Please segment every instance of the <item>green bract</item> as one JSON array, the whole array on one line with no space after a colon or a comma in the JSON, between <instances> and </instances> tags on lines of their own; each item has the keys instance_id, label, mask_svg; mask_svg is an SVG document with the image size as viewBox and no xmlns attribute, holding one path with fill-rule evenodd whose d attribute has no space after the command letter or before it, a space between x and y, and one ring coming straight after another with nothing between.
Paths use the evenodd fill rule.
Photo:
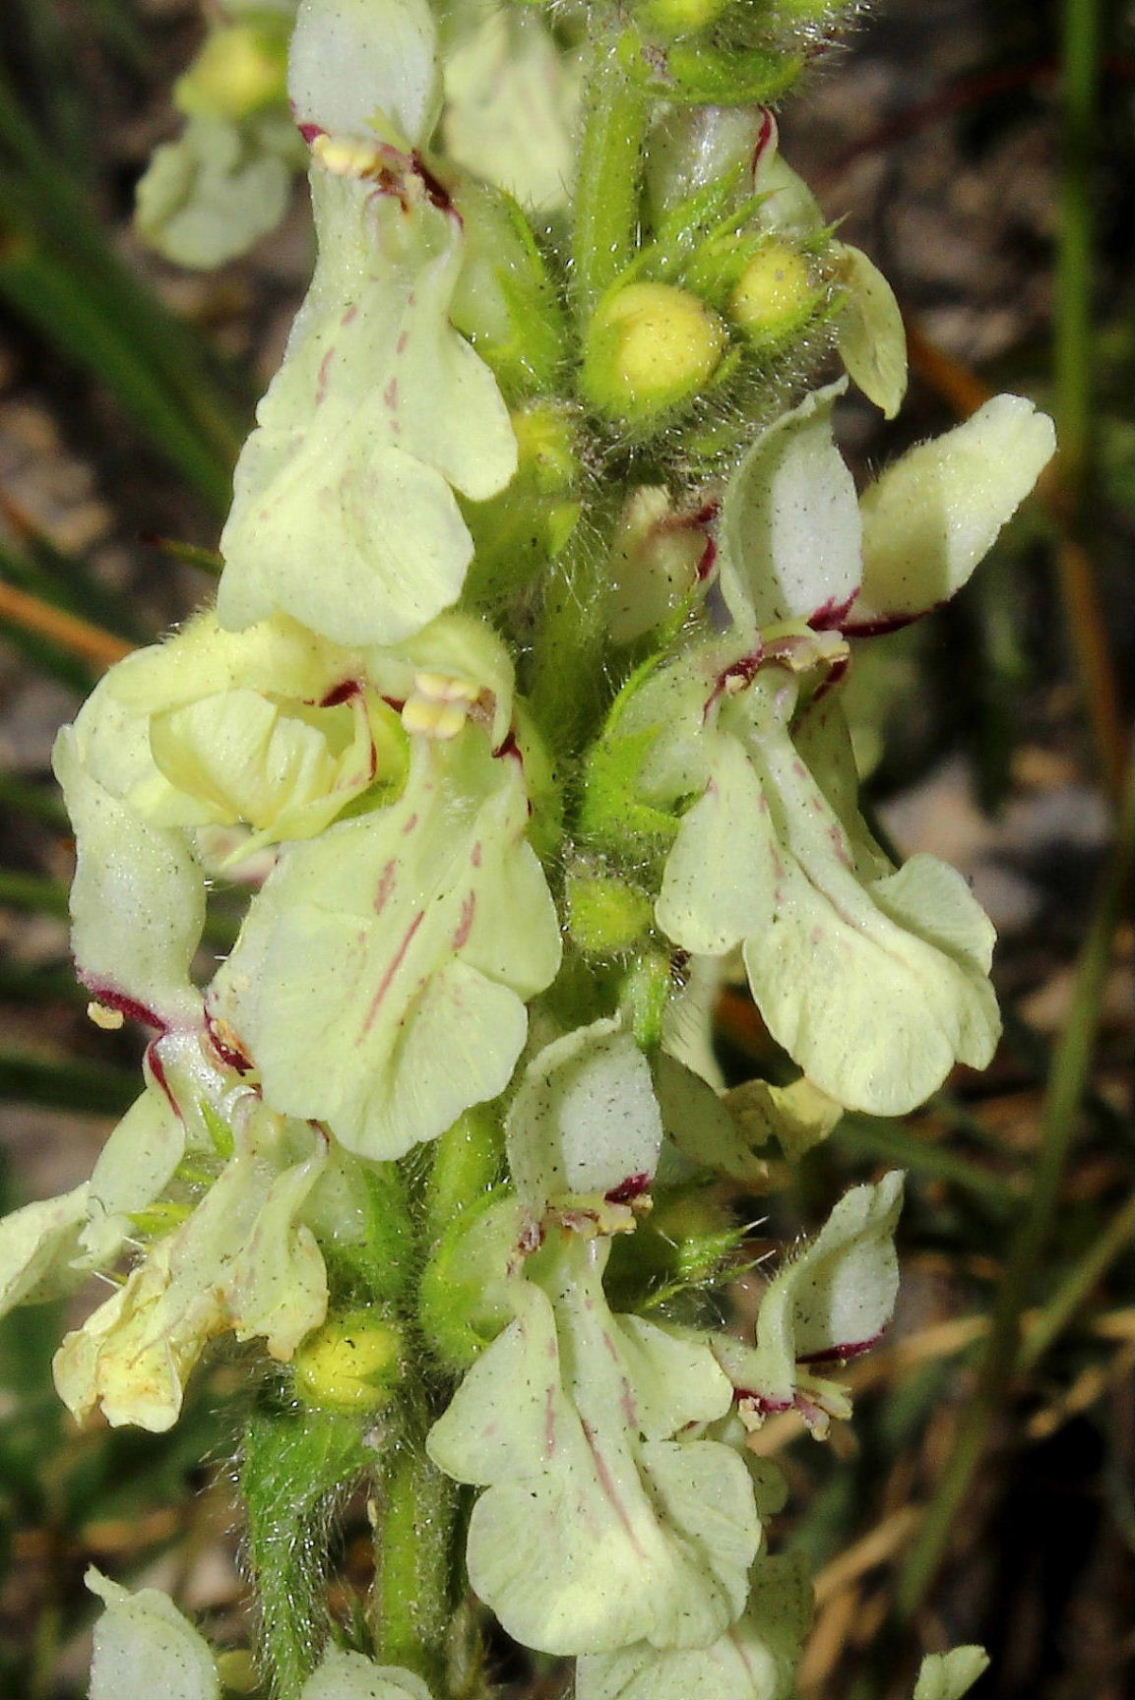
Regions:
<instances>
[{"instance_id":1,"label":"green bract","mask_svg":"<svg viewBox=\"0 0 1135 1700\"><path fill-rule=\"evenodd\" d=\"M442 1132L464 1108L504 1091L527 1033L524 1001L550 983L560 960L556 914L538 860L524 839L528 804L516 755L493 756L483 730L471 726L451 741L416 738L409 777L400 801L370 815L334 825L312 844L288 848L256 901L235 950L217 977L209 1006L257 1067L267 1102L283 1113L322 1119L348 1148L371 1158L391 1158Z\"/></svg>"},{"instance_id":2,"label":"green bract","mask_svg":"<svg viewBox=\"0 0 1135 1700\"><path fill-rule=\"evenodd\" d=\"M453 492L481 501L503 488L516 469L516 443L497 384L487 366L449 326L447 312L463 259L461 223L405 158L375 145L317 137L311 178L320 254L311 289L293 330L285 360L258 410L258 422L236 469L233 507L220 544L226 563L216 603L221 624L238 629L279 610L338 643L395 643L415 633L458 599L474 548Z\"/></svg>"}]
</instances>

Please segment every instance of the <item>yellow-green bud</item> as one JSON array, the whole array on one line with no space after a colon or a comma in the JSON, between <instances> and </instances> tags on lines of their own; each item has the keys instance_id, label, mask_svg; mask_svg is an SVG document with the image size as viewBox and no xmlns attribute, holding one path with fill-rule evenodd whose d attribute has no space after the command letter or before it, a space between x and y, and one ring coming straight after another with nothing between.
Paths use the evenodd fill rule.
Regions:
<instances>
[{"instance_id":1,"label":"yellow-green bud","mask_svg":"<svg viewBox=\"0 0 1135 1700\"><path fill-rule=\"evenodd\" d=\"M260 1677L251 1653L243 1649L230 1649L216 1655L217 1670L226 1692L241 1695L254 1695L260 1688Z\"/></svg>"},{"instance_id":2,"label":"yellow-green bud","mask_svg":"<svg viewBox=\"0 0 1135 1700\"><path fill-rule=\"evenodd\" d=\"M268 105L284 102L286 95L286 39L246 23L215 29L207 38L195 62L176 84L174 101L185 114L239 120Z\"/></svg>"},{"instance_id":3,"label":"yellow-green bud","mask_svg":"<svg viewBox=\"0 0 1135 1700\"><path fill-rule=\"evenodd\" d=\"M695 295L669 284L637 281L602 302L589 328L581 382L589 402L610 417L643 423L693 398L711 379L727 346L728 334L722 320Z\"/></svg>"},{"instance_id":4,"label":"yellow-green bud","mask_svg":"<svg viewBox=\"0 0 1135 1700\"><path fill-rule=\"evenodd\" d=\"M308 1337L297 1350L293 1363L296 1394L306 1403L321 1409L347 1411L377 1409L389 1402L401 1377L404 1340L399 1329L375 1310L360 1309L333 1318Z\"/></svg>"},{"instance_id":5,"label":"yellow-green bud","mask_svg":"<svg viewBox=\"0 0 1135 1700\"><path fill-rule=\"evenodd\" d=\"M640 12L644 23L664 35L675 37L697 32L714 24L730 4L732 0L646 0Z\"/></svg>"},{"instance_id":6,"label":"yellow-green bud","mask_svg":"<svg viewBox=\"0 0 1135 1700\"><path fill-rule=\"evenodd\" d=\"M566 890L570 933L574 941L584 953L602 956L611 955L628 948L646 931L652 919L652 903L645 894L614 874L570 870Z\"/></svg>"},{"instance_id":7,"label":"yellow-green bud","mask_svg":"<svg viewBox=\"0 0 1135 1700\"><path fill-rule=\"evenodd\" d=\"M780 348L801 329L810 317L819 298L804 256L788 243L773 238L765 241L745 266L733 289L729 302L729 316L742 327L750 341L769 349Z\"/></svg>"}]
</instances>

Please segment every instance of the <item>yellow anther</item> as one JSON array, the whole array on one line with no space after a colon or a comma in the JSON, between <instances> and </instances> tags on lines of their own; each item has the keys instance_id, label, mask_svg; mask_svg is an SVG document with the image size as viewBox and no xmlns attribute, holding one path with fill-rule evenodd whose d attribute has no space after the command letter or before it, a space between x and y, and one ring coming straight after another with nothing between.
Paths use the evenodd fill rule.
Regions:
<instances>
[{"instance_id":1,"label":"yellow anther","mask_svg":"<svg viewBox=\"0 0 1135 1700\"><path fill-rule=\"evenodd\" d=\"M382 161L382 153L377 145L362 138L342 137L321 134L315 138L312 147L313 158L325 169L335 175L352 176L364 176L378 169Z\"/></svg>"},{"instance_id":2,"label":"yellow anther","mask_svg":"<svg viewBox=\"0 0 1135 1700\"><path fill-rule=\"evenodd\" d=\"M444 741L457 736L463 728L467 719L469 704L466 700L446 701L415 693L407 701L402 711L402 722L407 732Z\"/></svg>"},{"instance_id":3,"label":"yellow anther","mask_svg":"<svg viewBox=\"0 0 1135 1700\"><path fill-rule=\"evenodd\" d=\"M434 673L420 672L415 675L414 685L416 694L437 702L474 702L480 693L480 686L465 679Z\"/></svg>"},{"instance_id":4,"label":"yellow anther","mask_svg":"<svg viewBox=\"0 0 1135 1700\"><path fill-rule=\"evenodd\" d=\"M122 1028L124 1024L124 1014L120 1011L103 1005L93 1000L87 1007L87 1015L96 1026L107 1031L115 1031Z\"/></svg>"}]
</instances>

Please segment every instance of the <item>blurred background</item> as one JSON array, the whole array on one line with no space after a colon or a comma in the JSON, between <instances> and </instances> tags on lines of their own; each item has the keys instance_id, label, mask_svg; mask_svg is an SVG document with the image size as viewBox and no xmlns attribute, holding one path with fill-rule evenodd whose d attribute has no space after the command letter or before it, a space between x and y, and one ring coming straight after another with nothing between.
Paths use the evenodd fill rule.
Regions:
<instances>
[{"instance_id":1,"label":"blurred background","mask_svg":"<svg viewBox=\"0 0 1135 1700\"><path fill-rule=\"evenodd\" d=\"M1092 0L894 0L867 10L781 113L782 152L891 279L908 318L913 382L898 422L849 405L844 445L862 475L1006 389L1029 395L1057 416L1062 460L963 596L928 622L859 647L850 699L874 818L901 851L932 850L960 866L997 924L1006 1039L988 1074L960 1073L906 1125L851 1115L795 1176L778 1175L752 1254L814 1227L845 1186L898 1164L909 1171L900 1311L886 1346L849 1373L858 1390L855 1425L822 1447L777 1418L761 1434L792 1486L772 1544L806 1552L818 1573L818 1618L799 1687L803 1700L903 1700L919 1651L981 1640L994 1660L974 1700L1128 1700L1135 1688L1135 1400L1135 1120L1132 1115L1129 725L1133 642L1133 52L1129 9ZM5 1209L77 1185L136 1087L139 1035L96 1030L70 973L64 917L73 846L49 773L50 742L108 663L183 617L209 595L232 463L310 273L310 226L299 188L283 223L240 261L197 274L157 258L132 231L133 192L155 146L178 131L169 91L200 45L207 0L4 0L0 34L0 1186ZM184 1420L169 1437L73 1425L53 1395L49 1363L66 1314L56 1304L18 1312L0 1324L0 1698L61 1700L84 1693L90 1608L84 1568L169 1588L223 1639L238 1632L243 1600L229 1462L237 1440L225 1393L241 1380L241 1360L221 1355L196 1379ZM768 1057L768 1040L742 991L726 989L718 1015L721 1059L736 1079ZM343 1590L366 1581L365 1523L343 1552ZM561 1694L562 1677L518 1672L515 1693Z\"/></svg>"}]
</instances>

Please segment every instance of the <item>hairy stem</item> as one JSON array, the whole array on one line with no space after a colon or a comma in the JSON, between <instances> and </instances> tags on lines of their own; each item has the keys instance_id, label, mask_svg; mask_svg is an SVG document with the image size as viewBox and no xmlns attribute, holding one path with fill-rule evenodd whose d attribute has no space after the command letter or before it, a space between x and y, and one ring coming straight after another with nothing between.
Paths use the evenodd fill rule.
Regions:
<instances>
[{"instance_id":1,"label":"hairy stem","mask_svg":"<svg viewBox=\"0 0 1135 1700\"><path fill-rule=\"evenodd\" d=\"M579 322L585 324L601 295L630 261L634 251L638 222L639 167L649 113L649 96L627 75L626 58L635 48L628 36L599 41L593 58L578 169L572 253L574 291Z\"/></svg>"},{"instance_id":2,"label":"hairy stem","mask_svg":"<svg viewBox=\"0 0 1135 1700\"><path fill-rule=\"evenodd\" d=\"M385 1481L375 1525L377 1570L373 1602L376 1630L376 1646L380 1661L406 1667L420 1674L438 1695L448 1696L446 1649L453 1607L452 1584L457 1488L433 1466L418 1447L409 1443L394 1460Z\"/></svg>"}]
</instances>

